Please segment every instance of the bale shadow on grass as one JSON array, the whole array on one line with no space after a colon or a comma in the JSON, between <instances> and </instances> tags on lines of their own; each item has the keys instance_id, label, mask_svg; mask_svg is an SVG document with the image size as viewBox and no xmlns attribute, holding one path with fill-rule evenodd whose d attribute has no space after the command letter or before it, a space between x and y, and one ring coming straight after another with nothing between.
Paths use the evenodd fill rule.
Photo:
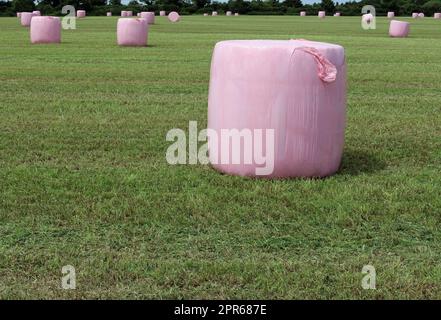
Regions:
<instances>
[{"instance_id":1,"label":"bale shadow on grass","mask_svg":"<svg viewBox=\"0 0 441 320\"><path fill-rule=\"evenodd\" d=\"M379 158L378 156L371 152L362 150L345 149L344 152L340 169L339 168L338 174L346 174L355 176L364 173L371 173L375 172L380 171L386 168L386 163Z\"/></svg>"}]
</instances>

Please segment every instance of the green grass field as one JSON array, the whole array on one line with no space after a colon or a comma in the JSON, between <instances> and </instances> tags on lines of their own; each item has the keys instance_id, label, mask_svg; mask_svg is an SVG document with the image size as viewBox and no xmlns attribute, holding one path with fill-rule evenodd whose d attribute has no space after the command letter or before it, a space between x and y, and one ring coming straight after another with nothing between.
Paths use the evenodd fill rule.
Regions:
<instances>
[{"instance_id":1,"label":"green grass field","mask_svg":"<svg viewBox=\"0 0 441 320\"><path fill-rule=\"evenodd\" d=\"M376 30L363 31L358 17L327 18L321 21L315 17L216 17L186 16L175 25L160 16L150 31L148 48L121 48L116 45L116 18L92 17L77 21L77 30L63 30L62 45L30 45L28 29L21 27L16 18L0 18L0 298L237 298L288 299L325 298L338 299L441 298L441 22L430 18L412 21L410 39L392 39L387 36L388 20L378 18ZM257 180L223 175L204 165L170 166L164 156L168 145L164 135L172 128L187 129L189 120L197 120L200 128L206 125L209 66L213 47L220 39L274 39L303 38L340 44L346 48L348 67L348 120L343 164L339 173L327 179L303 180ZM61 290L62 265L74 265L77 275L77 290ZM362 266L372 264L377 272L377 290L364 290L361 285Z\"/></svg>"}]
</instances>

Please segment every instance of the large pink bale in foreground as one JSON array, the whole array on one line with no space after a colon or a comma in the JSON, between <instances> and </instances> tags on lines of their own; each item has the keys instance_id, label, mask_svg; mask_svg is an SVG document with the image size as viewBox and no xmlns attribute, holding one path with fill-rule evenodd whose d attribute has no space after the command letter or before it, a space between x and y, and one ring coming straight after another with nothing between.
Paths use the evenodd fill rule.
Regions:
<instances>
[{"instance_id":1,"label":"large pink bale in foreground","mask_svg":"<svg viewBox=\"0 0 441 320\"><path fill-rule=\"evenodd\" d=\"M222 137L222 131L236 129L240 131L246 130L255 132L261 128L263 137L268 130L274 129L274 149L269 140L258 146L261 154L274 154L273 170L257 173L256 169L262 168L262 161L253 159L251 163L244 160L250 154L244 151L246 143L232 144L222 149L222 139L209 139L209 160L216 169L229 174L246 176L283 177L321 177L333 174L338 170L341 160L344 142L346 99L346 68L344 48L338 45L302 40L279 41L265 40L233 40L216 43L212 58L208 108L208 128L216 132L218 137ZM240 153L240 162L233 163L232 155ZM254 133L254 147L256 142L256 133ZM222 161L223 156L228 161Z\"/></svg>"},{"instance_id":2,"label":"large pink bale in foreground","mask_svg":"<svg viewBox=\"0 0 441 320\"><path fill-rule=\"evenodd\" d=\"M31 43L35 44L46 43L61 43L61 21L59 17L45 16L34 16L31 21L30 30L30 35Z\"/></svg>"},{"instance_id":3,"label":"large pink bale in foreground","mask_svg":"<svg viewBox=\"0 0 441 320\"><path fill-rule=\"evenodd\" d=\"M77 18L84 18L86 15L86 11L84 10L78 10L77 13Z\"/></svg>"},{"instance_id":4,"label":"large pink bale in foreground","mask_svg":"<svg viewBox=\"0 0 441 320\"><path fill-rule=\"evenodd\" d=\"M326 15L325 11L319 11L318 13L318 17L321 18L325 18Z\"/></svg>"},{"instance_id":5,"label":"large pink bale in foreground","mask_svg":"<svg viewBox=\"0 0 441 320\"><path fill-rule=\"evenodd\" d=\"M305 11L301 11L300 14L300 16L306 16L306 12Z\"/></svg>"},{"instance_id":6,"label":"large pink bale in foreground","mask_svg":"<svg viewBox=\"0 0 441 320\"><path fill-rule=\"evenodd\" d=\"M41 16L41 12L37 10L35 11L34 11L31 13L35 16Z\"/></svg>"},{"instance_id":7,"label":"large pink bale in foreground","mask_svg":"<svg viewBox=\"0 0 441 320\"><path fill-rule=\"evenodd\" d=\"M395 13L393 12L388 12L387 15L388 18L394 18L395 17Z\"/></svg>"},{"instance_id":8,"label":"large pink bale in foreground","mask_svg":"<svg viewBox=\"0 0 441 320\"><path fill-rule=\"evenodd\" d=\"M146 19L149 25L150 24L154 24L155 22L155 14L152 12L141 12L141 13L140 17Z\"/></svg>"},{"instance_id":9,"label":"large pink bale in foreground","mask_svg":"<svg viewBox=\"0 0 441 320\"><path fill-rule=\"evenodd\" d=\"M33 19L33 14L30 12L22 12L20 17L20 21L22 26L29 27L31 23L32 17Z\"/></svg>"},{"instance_id":10,"label":"large pink bale in foreground","mask_svg":"<svg viewBox=\"0 0 441 320\"><path fill-rule=\"evenodd\" d=\"M172 11L174 12L170 12L168 16L169 21L174 22L178 22L180 19L180 15L176 12Z\"/></svg>"},{"instance_id":11,"label":"large pink bale in foreground","mask_svg":"<svg viewBox=\"0 0 441 320\"><path fill-rule=\"evenodd\" d=\"M441 13L435 13L434 16L435 19L441 19Z\"/></svg>"},{"instance_id":12,"label":"large pink bale in foreground","mask_svg":"<svg viewBox=\"0 0 441 320\"><path fill-rule=\"evenodd\" d=\"M147 46L148 27L147 19L140 18L119 18L117 25L117 41L118 45L123 46Z\"/></svg>"},{"instance_id":13,"label":"large pink bale in foreground","mask_svg":"<svg viewBox=\"0 0 441 320\"><path fill-rule=\"evenodd\" d=\"M391 20L390 25L389 31L389 35L392 37L407 37L409 33L410 25L408 22L393 20Z\"/></svg>"},{"instance_id":14,"label":"large pink bale in foreground","mask_svg":"<svg viewBox=\"0 0 441 320\"><path fill-rule=\"evenodd\" d=\"M161 12L160 10L160 16L166 16L166 11L162 10Z\"/></svg>"}]
</instances>

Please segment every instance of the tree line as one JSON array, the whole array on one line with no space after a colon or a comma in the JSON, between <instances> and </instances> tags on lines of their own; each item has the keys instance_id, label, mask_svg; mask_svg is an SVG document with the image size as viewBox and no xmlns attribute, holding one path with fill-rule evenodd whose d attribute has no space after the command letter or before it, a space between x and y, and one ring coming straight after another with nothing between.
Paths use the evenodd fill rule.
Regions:
<instances>
[{"instance_id":1,"label":"tree line","mask_svg":"<svg viewBox=\"0 0 441 320\"><path fill-rule=\"evenodd\" d=\"M143 11L157 11L161 10L172 11L178 11L181 15L209 13L216 10L220 15L227 11L237 12L241 14L258 15L298 15L300 11L306 11L308 15L316 15L319 10L324 10L329 15L339 11L343 16L357 16L361 14L361 10L364 5L374 5L378 16L386 15L387 11L393 11L398 15L407 16L414 12L422 12L429 16L436 12L441 12L441 0L365 0L342 3L326 0L312 4L303 4L301 0L230 0L226 2L221 2L214 0L133 0L126 5L121 4L121 0L41 0L37 1L29 0L14 0L10 1L0 0L0 16L15 16L16 12L39 10L46 15L61 15L61 8L66 5L71 5L78 9L85 9L89 15L104 15L109 11L116 15L122 10L130 10L135 13Z\"/></svg>"}]
</instances>

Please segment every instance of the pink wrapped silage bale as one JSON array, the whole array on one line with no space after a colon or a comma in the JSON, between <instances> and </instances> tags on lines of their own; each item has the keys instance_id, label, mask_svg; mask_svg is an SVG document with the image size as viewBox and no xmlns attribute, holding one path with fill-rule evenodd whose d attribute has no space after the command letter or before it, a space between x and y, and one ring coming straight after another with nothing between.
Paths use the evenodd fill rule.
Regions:
<instances>
[{"instance_id":1,"label":"pink wrapped silage bale","mask_svg":"<svg viewBox=\"0 0 441 320\"><path fill-rule=\"evenodd\" d=\"M61 43L61 21L59 17L45 16L34 16L31 21L30 30L30 35L31 43L35 44L48 43Z\"/></svg>"},{"instance_id":2,"label":"pink wrapped silage bale","mask_svg":"<svg viewBox=\"0 0 441 320\"><path fill-rule=\"evenodd\" d=\"M16 15L18 18L21 18L21 12L17 12Z\"/></svg>"},{"instance_id":3,"label":"pink wrapped silage bale","mask_svg":"<svg viewBox=\"0 0 441 320\"><path fill-rule=\"evenodd\" d=\"M37 10L38 11L34 11L31 13L35 16L41 16L41 12Z\"/></svg>"},{"instance_id":4,"label":"pink wrapped silage bale","mask_svg":"<svg viewBox=\"0 0 441 320\"><path fill-rule=\"evenodd\" d=\"M204 13L203 16L208 16L208 13Z\"/></svg>"},{"instance_id":5,"label":"pink wrapped silage bale","mask_svg":"<svg viewBox=\"0 0 441 320\"><path fill-rule=\"evenodd\" d=\"M29 27L31 23L32 17L33 19L33 14L30 12L22 12L20 17L20 21L22 26Z\"/></svg>"},{"instance_id":6,"label":"pink wrapped silage bale","mask_svg":"<svg viewBox=\"0 0 441 320\"><path fill-rule=\"evenodd\" d=\"M231 16L232 14L232 12L231 11L227 11L226 14L226 16Z\"/></svg>"},{"instance_id":7,"label":"pink wrapped silage bale","mask_svg":"<svg viewBox=\"0 0 441 320\"><path fill-rule=\"evenodd\" d=\"M435 19L441 19L441 13L435 13L434 16Z\"/></svg>"},{"instance_id":8,"label":"pink wrapped silage bale","mask_svg":"<svg viewBox=\"0 0 441 320\"><path fill-rule=\"evenodd\" d=\"M216 43L212 58L208 110L208 128L214 130L220 138L224 130L274 130L274 149L267 148L268 141L259 147L263 154L273 151L273 170L258 174L256 169L263 166L254 159L251 163L246 163L245 142L239 150L232 143L223 150L220 139L208 139L209 159L214 168L225 173L242 176L285 177L321 177L331 175L338 170L343 152L346 108L346 66L344 48L338 45L302 40L279 41L263 40L233 40ZM240 163L234 163L231 159L235 152L240 154ZM226 149L230 159L226 164L222 159Z\"/></svg>"},{"instance_id":9,"label":"pink wrapped silage bale","mask_svg":"<svg viewBox=\"0 0 441 320\"><path fill-rule=\"evenodd\" d=\"M419 17L419 14L417 13L412 13L412 18L416 19L417 18Z\"/></svg>"},{"instance_id":10,"label":"pink wrapped silage bale","mask_svg":"<svg viewBox=\"0 0 441 320\"><path fill-rule=\"evenodd\" d=\"M418 16L420 18L424 18L425 17L424 13L419 13Z\"/></svg>"},{"instance_id":11,"label":"pink wrapped silage bale","mask_svg":"<svg viewBox=\"0 0 441 320\"><path fill-rule=\"evenodd\" d=\"M121 11L121 12L120 16L123 17L127 17L127 11Z\"/></svg>"},{"instance_id":12,"label":"pink wrapped silage bale","mask_svg":"<svg viewBox=\"0 0 441 320\"><path fill-rule=\"evenodd\" d=\"M109 17L112 16L112 12L107 12L106 15L107 16Z\"/></svg>"},{"instance_id":13,"label":"pink wrapped silage bale","mask_svg":"<svg viewBox=\"0 0 441 320\"><path fill-rule=\"evenodd\" d=\"M362 17L362 21L366 23L367 24L371 24L369 23L373 22L374 16L370 13L366 14L365 13Z\"/></svg>"},{"instance_id":14,"label":"pink wrapped silage bale","mask_svg":"<svg viewBox=\"0 0 441 320\"><path fill-rule=\"evenodd\" d=\"M212 14L212 16L216 16L219 14L215 11L213 11Z\"/></svg>"},{"instance_id":15,"label":"pink wrapped silage bale","mask_svg":"<svg viewBox=\"0 0 441 320\"><path fill-rule=\"evenodd\" d=\"M306 12L305 11L301 11L300 14L300 16L306 16Z\"/></svg>"},{"instance_id":16,"label":"pink wrapped silage bale","mask_svg":"<svg viewBox=\"0 0 441 320\"><path fill-rule=\"evenodd\" d=\"M131 11L127 11L127 17L132 17L133 16L133 12Z\"/></svg>"},{"instance_id":17,"label":"pink wrapped silage bale","mask_svg":"<svg viewBox=\"0 0 441 320\"><path fill-rule=\"evenodd\" d=\"M137 17L140 17L141 15L141 13L137 13Z\"/></svg>"},{"instance_id":18,"label":"pink wrapped silage bale","mask_svg":"<svg viewBox=\"0 0 441 320\"><path fill-rule=\"evenodd\" d=\"M321 18L325 18L326 15L325 11L319 11L318 13L318 17Z\"/></svg>"},{"instance_id":19,"label":"pink wrapped silage bale","mask_svg":"<svg viewBox=\"0 0 441 320\"><path fill-rule=\"evenodd\" d=\"M147 46L148 30L148 24L146 19L140 18L119 18L117 25L117 41L118 45L123 46Z\"/></svg>"},{"instance_id":20,"label":"pink wrapped silage bale","mask_svg":"<svg viewBox=\"0 0 441 320\"><path fill-rule=\"evenodd\" d=\"M387 15L388 18L394 18L395 17L395 13L393 12L388 12Z\"/></svg>"},{"instance_id":21,"label":"pink wrapped silage bale","mask_svg":"<svg viewBox=\"0 0 441 320\"><path fill-rule=\"evenodd\" d=\"M239 13L236 13L233 15L238 16L239 16Z\"/></svg>"},{"instance_id":22,"label":"pink wrapped silage bale","mask_svg":"<svg viewBox=\"0 0 441 320\"><path fill-rule=\"evenodd\" d=\"M155 14L152 12L141 12L141 18L143 18L147 20L148 24L154 24L155 22Z\"/></svg>"},{"instance_id":23,"label":"pink wrapped silage bale","mask_svg":"<svg viewBox=\"0 0 441 320\"><path fill-rule=\"evenodd\" d=\"M407 37L409 33L410 28L410 24L408 22L393 20L391 20L390 25L389 31L389 35L392 37Z\"/></svg>"},{"instance_id":24,"label":"pink wrapped silage bale","mask_svg":"<svg viewBox=\"0 0 441 320\"><path fill-rule=\"evenodd\" d=\"M86 15L86 11L84 10L78 10L76 15L78 19L79 18L84 18Z\"/></svg>"},{"instance_id":25,"label":"pink wrapped silage bale","mask_svg":"<svg viewBox=\"0 0 441 320\"><path fill-rule=\"evenodd\" d=\"M342 13L338 12L334 14L335 17L339 17L342 15L340 14Z\"/></svg>"},{"instance_id":26,"label":"pink wrapped silage bale","mask_svg":"<svg viewBox=\"0 0 441 320\"><path fill-rule=\"evenodd\" d=\"M160 16L166 16L166 11L162 10L161 12L160 10Z\"/></svg>"},{"instance_id":27,"label":"pink wrapped silage bale","mask_svg":"<svg viewBox=\"0 0 441 320\"><path fill-rule=\"evenodd\" d=\"M176 12L173 11L168 14L168 17L169 21L174 22L178 22L180 19L180 15Z\"/></svg>"}]
</instances>

